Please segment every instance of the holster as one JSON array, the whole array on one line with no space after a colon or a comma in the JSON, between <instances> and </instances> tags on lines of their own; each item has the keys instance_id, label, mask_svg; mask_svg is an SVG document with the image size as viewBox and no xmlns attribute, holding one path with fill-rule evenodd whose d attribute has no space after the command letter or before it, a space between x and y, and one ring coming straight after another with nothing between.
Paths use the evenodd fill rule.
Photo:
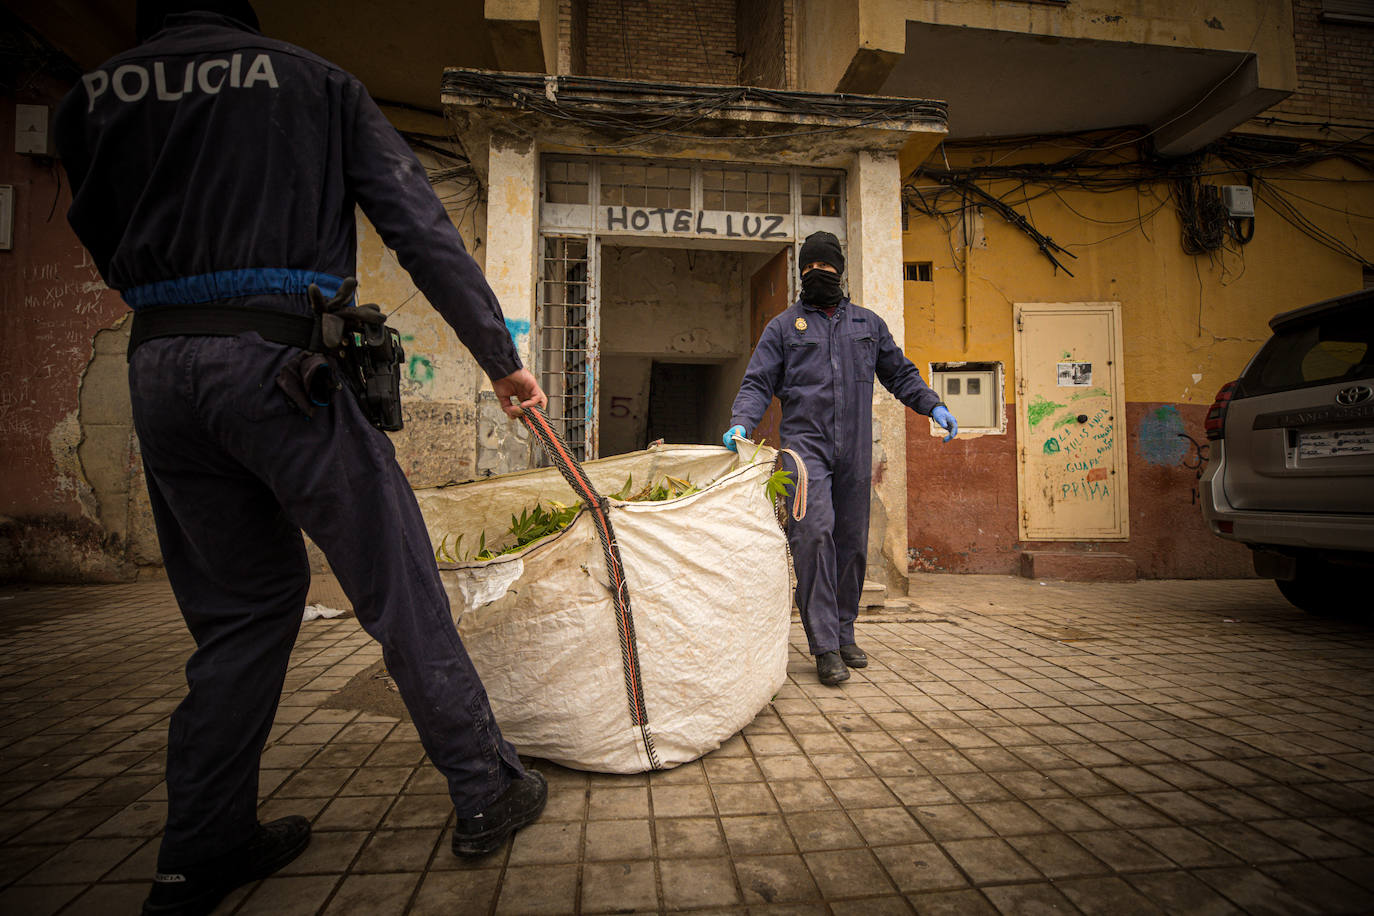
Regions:
<instances>
[{"instance_id":1,"label":"holster","mask_svg":"<svg viewBox=\"0 0 1374 916\"><path fill-rule=\"evenodd\" d=\"M317 316L318 341L312 341L312 347L326 358L336 374L355 395L364 414L372 425L384 431L396 431L403 428L400 394L400 375L405 356L398 331L386 325L386 317L376 304L357 306L350 305L357 282L349 277L332 298L326 300L318 287L312 284L308 292Z\"/></svg>"}]
</instances>

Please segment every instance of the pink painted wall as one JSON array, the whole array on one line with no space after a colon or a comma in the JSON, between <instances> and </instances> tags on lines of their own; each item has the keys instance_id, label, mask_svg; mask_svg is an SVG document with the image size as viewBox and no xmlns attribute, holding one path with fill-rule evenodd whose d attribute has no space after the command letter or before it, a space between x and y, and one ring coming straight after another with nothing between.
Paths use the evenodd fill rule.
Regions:
<instances>
[{"instance_id":1,"label":"pink painted wall","mask_svg":"<svg viewBox=\"0 0 1374 916\"><path fill-rule=\"evenodd\" d=\"M1018 573L1021 550L1097 551L1131 556L1142 578L1225 578L1253 576L1249 550L1214 536L1204 525L1196 498L1197 469L1185 466L1197 463L1196 449L1176 433L1183 432L1205 445L1203 429L1204 405L1127 403L1129 541L1019 542L1015 405L1008 406L1006 435L962 439L945 444L929 435L927 419L908 412L908 537L912 570L996 574Z\"/></svg>"}]
</instances>

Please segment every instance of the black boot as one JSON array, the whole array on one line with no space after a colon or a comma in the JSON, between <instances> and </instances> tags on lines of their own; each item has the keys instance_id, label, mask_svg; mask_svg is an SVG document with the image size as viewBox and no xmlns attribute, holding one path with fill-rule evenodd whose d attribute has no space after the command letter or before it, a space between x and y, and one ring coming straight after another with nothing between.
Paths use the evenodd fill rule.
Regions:
<instances>
[{"instance_id":1,"label":"black boot","mask_svg":"<svg viewBox=\"0 0 1374 916\"><path fill-rule=\"evenodd\" d=\"M238 887L266 878L296 858L308 845L310 838L310 823L302 816L288 816L257 827L251 839L234 851L219 858L174 871L159 871L142 911L145 916L203 916L212 912L221 900Z\"/></svg>"},{"instance_id":2,"label":"black boot","mask_svg":"<svg viewBox=\"0 0 1374 916\"><path fill-rule=\"evenodd\" d=\"M842 660L850 668L861 668L866 667L868 663L868 659L865 653L855 644L848 644L850 645L841 646L838 651Z\"/></svg>"},{"instance_id":3,"label":"black boot","mask_svg":"<svg viewBox=\"0 0 1374 916\"><path fill-rule=\"evenodd\" d=\"M816 656L818 678L823 685L830 686L835 686L850 678L849 672L838 651L829 651Z\"/></svg>"},{"instance_id":4,"label":"black boot","mask_svg":"<svg viewBox=\"0 0 1374 916\"><path fill-rule=\"evenodd\" d=\"M537 820L544 807L547 797L547 782L541 774L533 770L527 770L523 779L513 781L504 793L486 809L473 817L458 817L452 840L452 850L456 856L482 856L497 850L511 833Z\"/></svg>"}]
</instances>

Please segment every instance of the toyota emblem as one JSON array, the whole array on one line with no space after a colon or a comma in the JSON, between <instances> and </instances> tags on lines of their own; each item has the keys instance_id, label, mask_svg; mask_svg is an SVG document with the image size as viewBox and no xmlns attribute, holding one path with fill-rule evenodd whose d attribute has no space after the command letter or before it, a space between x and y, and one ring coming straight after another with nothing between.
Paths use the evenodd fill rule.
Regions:
<instances>
[{"instance_id":1,"label":"toyota emblem","mask_svg":"<svg viewBox=\"0 0 1374 916\"><path fill-rule=\"evenodd\" d=\"M1355 386L1342 389L1338 391L1335 398L1338 404L1345 405L1352 405L1369 400L1374 394L1374 390L1367 386Z\"/></svg>"}]
</instances>

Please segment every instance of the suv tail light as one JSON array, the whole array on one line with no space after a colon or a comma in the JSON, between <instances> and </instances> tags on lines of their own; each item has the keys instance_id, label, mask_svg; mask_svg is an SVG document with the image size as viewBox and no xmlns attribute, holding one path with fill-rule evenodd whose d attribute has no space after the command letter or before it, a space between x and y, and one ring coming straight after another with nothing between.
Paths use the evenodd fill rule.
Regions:
<instances>
[{"instance_id":1,"label":"suv tail light","mask_svg":"<svg viewBox=\"0 0 1374 916\"><path fill-rule=\"evenodd\" d=\"M1230 402L1235 394L1238 383L1237 379L1227 383L1219 390L1213 403L1206 415L1204 426L1206 437L1210 440L1222 439L1227 410Z\"/></svg>"}]
</instances>

